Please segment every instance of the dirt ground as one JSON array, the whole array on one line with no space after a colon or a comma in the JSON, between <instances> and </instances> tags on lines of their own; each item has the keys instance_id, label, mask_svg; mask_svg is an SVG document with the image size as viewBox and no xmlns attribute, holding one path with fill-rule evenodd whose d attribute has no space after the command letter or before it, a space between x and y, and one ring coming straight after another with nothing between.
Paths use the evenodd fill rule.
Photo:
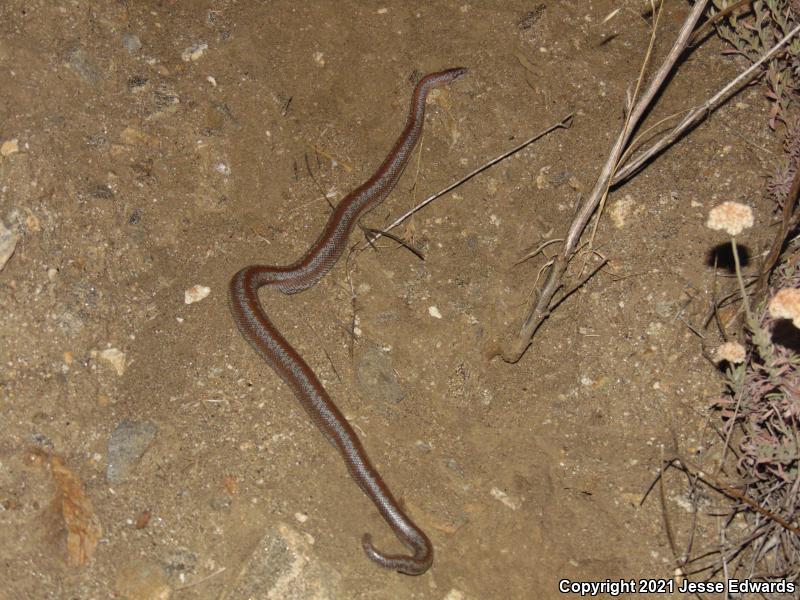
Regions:
<instances>
[{"instance_id":1,"label":"dirt ground","mask_svg":"<svg viewBox=\"0 0 800 600\"><path fill-rule=\"evenodd\" d=\"M579 194L588 192L622 123L624 96L635 80L651 30L640 0L390 3L338 2L5 0L0 6L0 142L18 140L0 159L0 220L18 236L16 251L0 274L0 573L2 598L335 598L418 599L557 598L559 580L672 578L675 566L655 493L639 505L672 441L699 460L716 447L709 407L722 382L701 351L717 339L702 327L712 290L711 251L725 240L704 226L708 209L722 200L740 200L756 208L757 227L742 239L753 257L766 246L773 209L763 197L764 180L780 155L779 139L766 128L768 106L757 86L744 91L631 181L611 194L594 243L610 264L552 314L519 364L484 358L489 344L511 342L546 257L516 261L550 238L563 237ZM389 240L364 250L361 232L350 240L357 247L318 286L298 296L261 295L272 317L313 367L354 426L386 481L435 544L435 565L415 578L381 570L364 557L359 539L368 530L382 548L400 550L399 544L285 386L238 335L226 305L226 286L233 273L250 263L286 264L308 248L335 203L376 168L402 127L414 81L428 71L465 65L470 75L439 93L430 106L421 149L389 200L362 220L368 227L384 227L405 209L572 112L572 128L554 132L428 206L401 233L425 254L424 262ZM745 66L712 37L683 61L648 122L701 103ZM683 479L667 478L667 507L682 537L690 520ZM654 57L663 57L688 10L688 2L668 2ZM202 301L186 304L185 292L197 284L211 289ZM711 544L718 532L701 524L697 542Z\"/></svg>"}]
</instances>

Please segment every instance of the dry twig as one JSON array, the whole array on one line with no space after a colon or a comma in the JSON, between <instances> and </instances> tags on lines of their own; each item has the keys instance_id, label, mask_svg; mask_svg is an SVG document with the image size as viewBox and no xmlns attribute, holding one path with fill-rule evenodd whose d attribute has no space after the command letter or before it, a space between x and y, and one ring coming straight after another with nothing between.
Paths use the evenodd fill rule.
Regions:
<instances>
[{"instance_id":1,"label":"dry twig","mask_svg":"<svg viewBox=\"0 0 800 600\"><path fill-rule=\"evenodd\" d=\"M696 30L689 41L689 46L695 46L697 42L717 24L739 9L744 7L748 7L739 14L744 14L752 11L752 6L753 0L741 0L725 8L706 21L703 25Z\"/></svg>"},{"instance_id":2,"label":"dry twig","mask_svg":"<svg viewBox=\"0 0 800 600\"><path fill-rule=\"evenodd\" d=\"M525 320L516 338L502 354L504 361L512 363L517 362L531 343L532 336L551 311L551 302L555 293L562 285L562 279L569 263L574 254L580 238L590 219L600 203L605 197L615 171L634 130L686 47L690 35L706 7L708 0L699 0L694 6L681 28L675 43L640 99L631 108L622 130L610 153L593 189L570 226L563 248L552 267L542 290L536 295L538 299Z\"/></svg>"},{"instance_id":3,"label":"dry twig","mask_svg":"<svg viewBox=\"0 0 800 600\"><path fill-rule=\"evenodd\" d=\"M756 303L766 293L769 276L777 262L789 234L798 224L800 220L800 211L796 209L798 197L800 193L800 169L797 169L789 193L784 202L782 212L781 225L774 239L760 272L754 296Z\"/></svg>"},{"instance_id":4,"label":"dry twig","mask_svg":"<svg viewBox=\"0 0 800 600\"><path fill-rule=\"evenodd\" d=\"M787 34L757 61L726 85L702 105L689 111L680 123L646 150L641 152L636 158L630 161L623 167L617 170L611 181L612 186L617 185L629 178L634 174L649 160L670 146L688 130L696 125L705 117L717 108L726 100L750 81L760 74L761 67L778 53L800 30L800 24Z\"/></svg>"},{"instance_id":5,"label":"dry twig","mask_svg":"<svg viewBox=\"0 0 800 600\"><path fill-rule=\"evenodd\" d=\"M560 121L540 132L511 149L492 159L442 190L430 196L402 215L382 231L376 233L370 237L370 242L374 242L387 232L396 227L406 219L437 198L449 192L494 165L518 152L535 141L557 129L565 128L569 128L574 114L570 113Z\"/></svg>"},{"instance_id":6,"label":"dry twig","mask_svg":"<svg viewBox=\"0 0 800 600\"><path fill-rule=\"evenodd\" d=\"M699 480L703 482L729 497L738 500L756 512L779 525L783 528L800 536L800 529L776 513L764 508L757 502L744 493L730 485L724 482L714 475L702 469L684 457L678 455L678 459L683 467L687 472L692 471Z\"/></svg>"}]
</instances>

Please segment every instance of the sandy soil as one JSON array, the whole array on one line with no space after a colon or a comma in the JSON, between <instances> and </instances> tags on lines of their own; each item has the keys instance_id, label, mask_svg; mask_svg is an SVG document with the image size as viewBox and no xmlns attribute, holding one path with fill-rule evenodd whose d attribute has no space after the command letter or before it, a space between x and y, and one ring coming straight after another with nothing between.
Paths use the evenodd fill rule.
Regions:
<instances>
[{"instance_id":1,"label":"sandy soil","mask_svg":"<svg viewBox=\"0 0 800 600\"><path fill-rule=\"evenodd\" d=\"M685 452L703 454L713 439L706 422L720 379L702 355L703 342L685 323L701 330L714 279L708 256L723 239L703 226L709 208L723 199L743 200L756 208L758 227L743 240L753 255L765 248L772 208L762 197L763 179L780 153L776 138L765 128L767 107L759 88L747 89L610 198L594 244L609 266L552 314L519 364L485 360L486 345L513 338L545 257L514 265L519 257L565 231L579 193L588 191L621 124L623 99L636 77L650 31L640 1L422 3L186 1L96 2L6 0L0 7L0 141L18 140L18 150L0 158L0 219L18 235L17 250L0 275L0 416L0 596L10 598L338 598L419 599L557 598L559 579L671 578L675 569L656 495L639 504L673 438ZM226 284L233 273L251 262L282 263L298 257L317 234L332 205L376 168L402 126L414 80L428 71L464 65L470 76L439 94L429 111L422 148L389 200L363 220L380 228L416 202L571 112L575 121L436 201L399 231L425 254L424 262L389 240L351 253L317 287L299 296L262 295L276 321L314 368L357 430L385 479L435 544L437 558L431 571L416 579L377 569L360 550L361 533L371 531L382 548L399 548L395 539L288 390L237 334L226 305ZM649 122L701 102L743 67L712 38L685 59ZM683 2L668 3L655 55L663 57L689 7ZM683 479L669 478L667 505L680 532L689 518ZM100 534L85 566L70 564L66 530L85 542ZM211 288L205 300L186 305L183 293L196 284ZM71 521L62 497L79 504ZM616 7L624 8L607 24L601 20Z\"/></svg>"}]
</instances>

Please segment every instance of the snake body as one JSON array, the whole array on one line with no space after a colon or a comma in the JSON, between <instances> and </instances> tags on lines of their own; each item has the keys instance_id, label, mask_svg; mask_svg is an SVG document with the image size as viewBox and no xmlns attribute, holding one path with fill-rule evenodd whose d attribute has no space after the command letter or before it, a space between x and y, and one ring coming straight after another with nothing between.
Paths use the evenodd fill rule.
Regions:
<instances>
[{"instance_id":1,"label":"snake body","mask_svg":"<svg viewBox=\"0 0 800 600\"><path fill-rule=\"evenodd\" d=\"M373 503L399 539L412 551L412 555L388 554L374 548L370 534L365 533L361 544L368 557L380 566L411 575L423 574L432 564L433 548L427 536L404 512L370 461L357 435L327 393L313 371L270 321L258 298L260 287L274 288L286 294L296 293L311 287L330 271L345 249L347 240L357 221L362 215L380 204L389 194L399 179L422 132L427 97L432 88L452 82L466 73L466 69L456 67L424 76L415 87L405 127L390 152L372 176L342 200L330 216L319 237L299 260L287 266L253 265L244 268L234 275L229 286L229 307L241 335L290 387L317 427L341 454L352 478Z\"/></svg>"}]
</instances>

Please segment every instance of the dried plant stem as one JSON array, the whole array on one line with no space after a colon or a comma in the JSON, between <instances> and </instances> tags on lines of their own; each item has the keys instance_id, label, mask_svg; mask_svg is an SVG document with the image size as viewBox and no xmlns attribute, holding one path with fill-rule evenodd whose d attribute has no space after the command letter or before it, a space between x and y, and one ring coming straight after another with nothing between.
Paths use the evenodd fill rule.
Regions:
<instances>
[{"instance_id":1,"label":"dried plant stem","mask_svg":"<svg viewBox=\"0 0 800 600\"><path fill-rule=\"evenodd\" d=\"M513 148L490 160L440 191L430 196L408 211L399 217L381 232L377 232L370 236L369 242L374 242L384 234L383 232L392 230L409 217L422 208L439 197L449 192L494 165L518 152L537 140L557 129L566 128L570 128L573 116L572 112L558 122L524 141Z\"/></svg>"},{"instance_id":2,"label":"dried plant stem","mask_svg":"<svg viewBox=\"0 0 800 600\"><path fill-rule=\"evenodd\" d=\"M671 145L689 129L693 127L714 110L734 93L758 75L762 66L779 52L800 30L800 24L793 29L759 59L710 98L702 105L690 111L679 124L647 149L643 151L616 172L611 182L612 186L617 185L629 178L634 174L648 161Z\"/></svg>"},{"instance_id":3,"label":"dried plant stem","mask_svg":"<svg viewBox=\"0 0 800 600\"><path fill-rule=\"evenodd\" d=\"M785 529L794 533L800 535L800 529L779 515L762 507L759 503L752 499L744 493L722 481L715 476L705 471L682 456L677 456L684 469L694 472L698 479L715 488L726 495L742 502L756 512L779 525Z\"/></svg>"},{"instance_id":4,"label":"dried plant stem","mask_svg":"<svg viewBox=\"0 0 800 600\"><path fill-rule=\"evenodd\" d=\"M800 192L800 168L796 169L789 193L784 201L782 213L781 226L776 234L769 252L761 268L754 296L756 304L766 293L769 276L778 260L788 235L797 225L800 218L800 211L795 210Z\"/></svg>"},{"instance_id":5,"label":"dried plant stem","mask_svg":"<svg viewBox=\"0 0 800 600\"><path fill-rule=\"evenodd\" d=\"M571 295L585 284L599 271L608 263L608 258L600 257L600 262L592 268L589 272L585 273L583 277L568 290L565 292L558 298L552 302L550 311L553 310Z\"/></svg>"},{"instance_id":6,"label":"dried plant stem","mask_svg":"<svg viewBox=\"0 0 800 600\"><path fill-rule=\"evenodd\" d=\"M737 244L736 243L735 236L731 236L731 244L733 255L736 275L739 284L746 316L746 321L748 324L753 323L753 316L750 310L749 301L741 271L741 267Z\"/></svg>"},{"instance_id":7,"label":"dried plant stem","mask_svg":"<svg viewBox=\"0 0 800 600\"><path fill-rule=\"evenodd\" d=\"M562 250L554 262L543 288L536 296L538 300L529 312L515 340L501 354L506 362L514 363L518 361L530 344L533 335L544 320L550 315L552 298L557 290L563 286L562 279L583 232L599 204L606 194L619 161L632 134L645 112L664 83L678 59L686 47L690 36L697 22L707 6L708 0L697 0L681 28L676 41L641 97L632 107L617 140L611 150L592 191L580 208L567 233Z\"/></svg>"},{"instance_id":8,"label":"dried plant stem","mask_svg":"<svg viewBox=\"0 0 800 600\"><path fill-rule=\"evenodd\" d=\"M733 415L729 422L724 439L723 452L718 464L716 472L718 473L722 472L725 464L728 451L732 449L730 442L735 426L737 420L739 416L741 407L742 400L744 396L743 385L740 385L737 389L735 394L736 402Z\"/></svg>"},{"instance_id":9,"label":"dried plant stem","mask_svg":"<svg viewBox=\"0 0 800 600\"><path fill-rule=\"evenodd\" d=\"M685 561L680 558L671 522L667 505L667 496L664 481L664 466L667 462L664 457L664 449L662 445L661 450L661 467L659 470L658 482L659 486L659 501L668 542L677 564L682 567L685 565Z\"/></svg>"},{"instance_id":10,"label":"dried plant stem","mask_svg":"<svg viewBox=\"0 0 800 600\"><path fill-rule=\"evenodd\" d=\"M182 586L174 589L176 591L183 591L204 583L212 578L217 576L225 571L227 567L222 567L208 575L198 580L188 584Z\"/></svg>"},{"instance_id":11,"label":"dried plant stem","mask_svg":"<svg viewBox=\"0 0 800 600\"><path fill-rule=\"evenodd\" d=\"M752 4L754 0L740 0L740 1L728 6L709 19L699 28L695 32L689 42L689 46L694 46L698 40L711 30L718 23L740 8L748 6L748 9L742 13L748 12L752 10Z\"/></svg>"}]
</instances>

